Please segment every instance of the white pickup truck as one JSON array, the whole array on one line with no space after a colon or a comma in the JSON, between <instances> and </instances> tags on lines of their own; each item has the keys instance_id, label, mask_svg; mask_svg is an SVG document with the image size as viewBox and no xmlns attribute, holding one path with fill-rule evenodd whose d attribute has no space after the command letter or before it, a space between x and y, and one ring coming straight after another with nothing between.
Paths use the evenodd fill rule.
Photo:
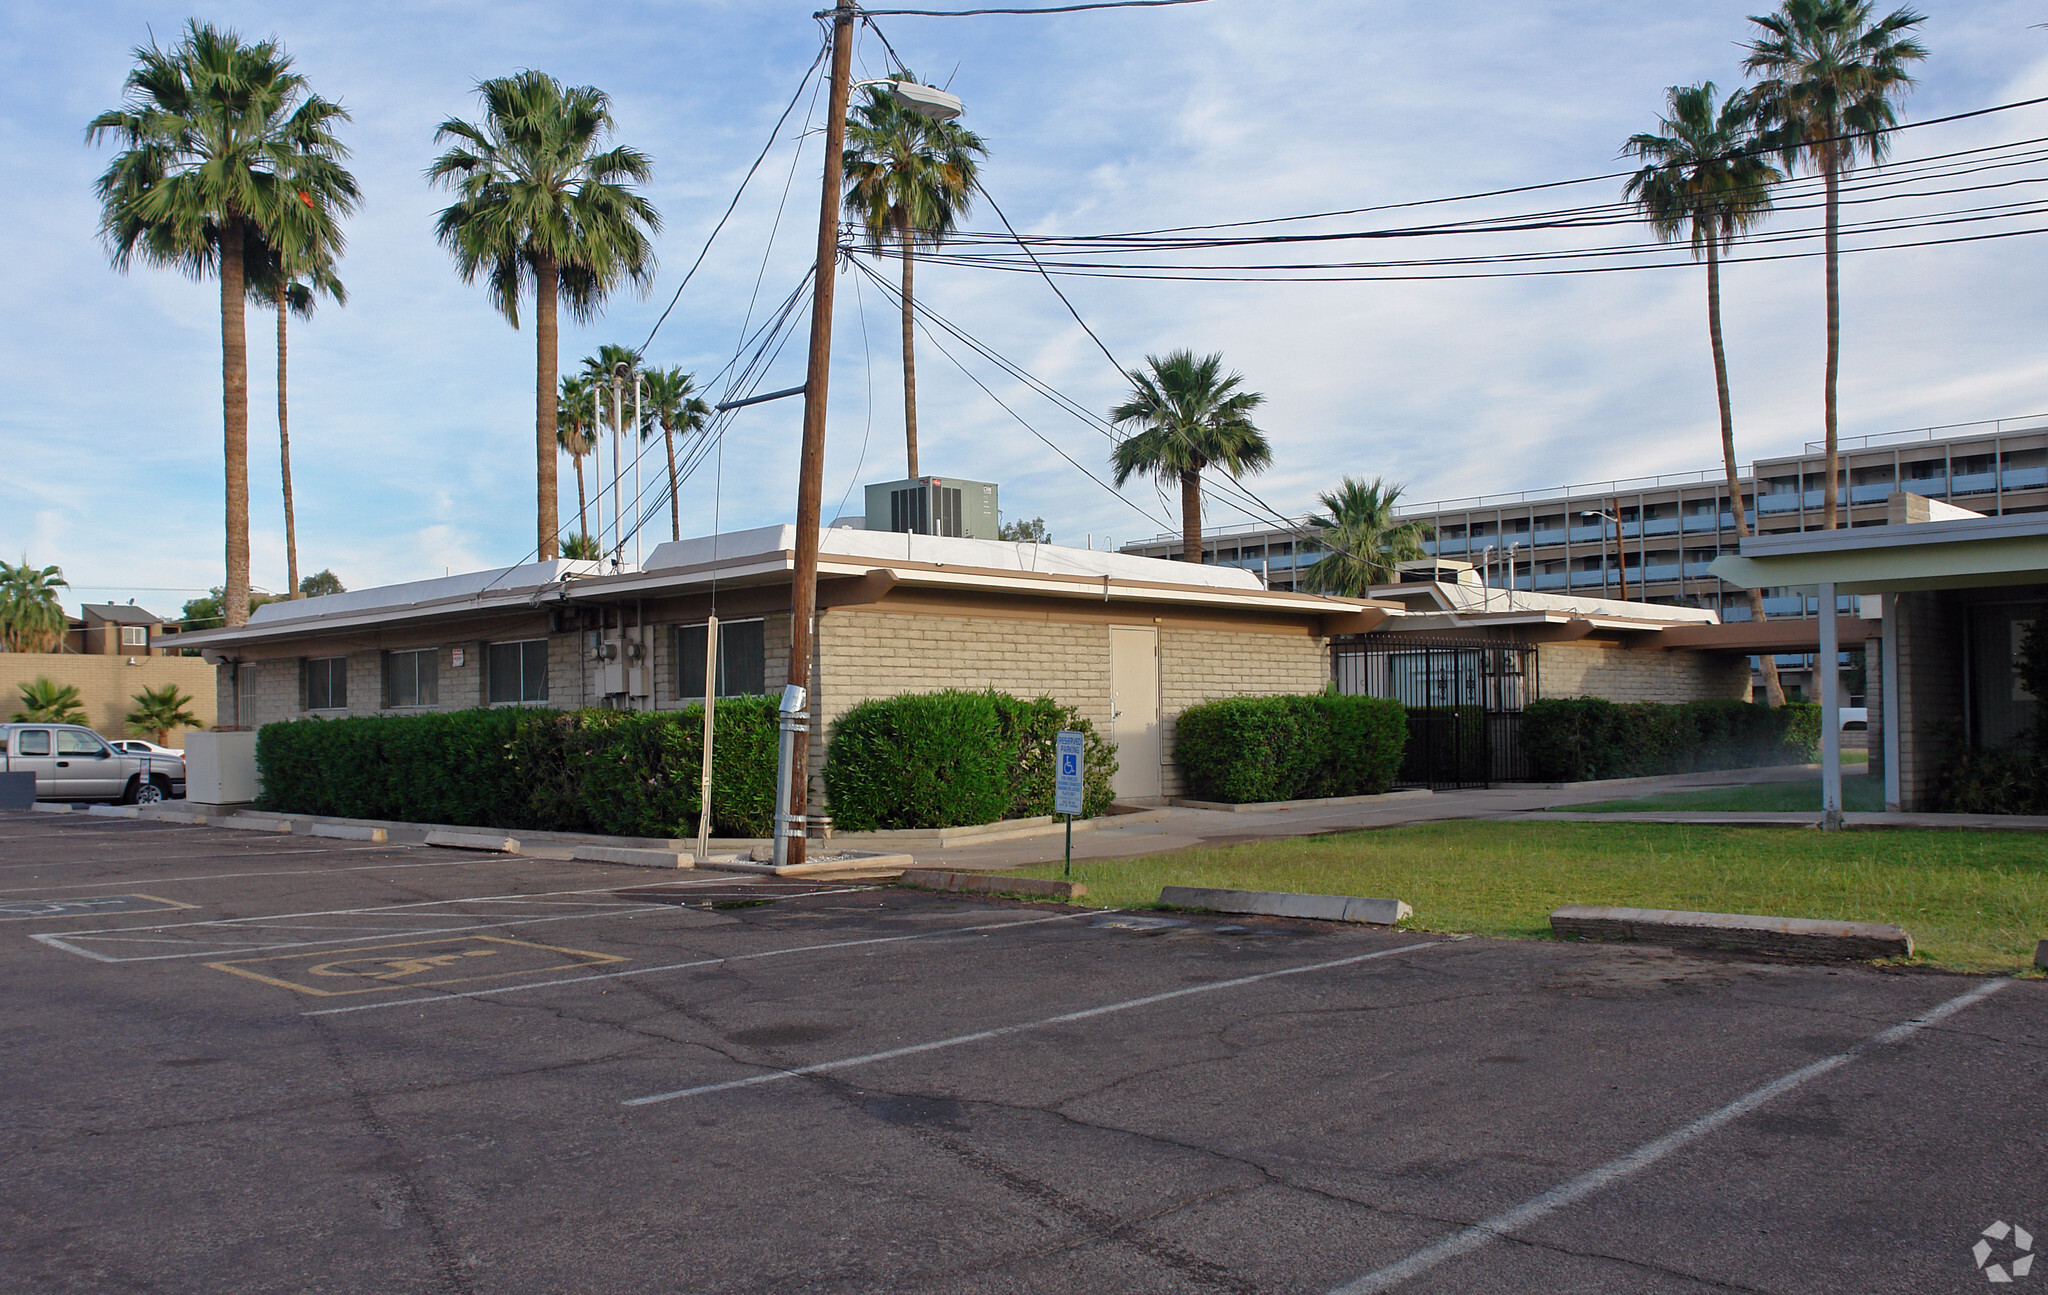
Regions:
<instances>
[{"instance_id":1,"label":"white pickup truck","mask_svg":"<svg viewBox=\"0 0 2048 1295\"><path fill-rule=\"evenodd\" d=\"M132 755L116 750L90 728L69 724L0 723L0 772L34 773L36 799L62 801L108 800L123 803L155 803L184 794L186 771L182 758Z\"/></svg>"}]
</instances>

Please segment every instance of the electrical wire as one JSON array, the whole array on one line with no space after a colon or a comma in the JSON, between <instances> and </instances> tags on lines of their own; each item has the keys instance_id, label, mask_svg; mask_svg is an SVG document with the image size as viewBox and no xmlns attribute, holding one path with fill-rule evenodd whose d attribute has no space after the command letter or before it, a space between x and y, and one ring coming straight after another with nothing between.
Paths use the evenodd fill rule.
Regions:
<instances>
[{"instance_id":1,"label":"electrical wire","mask_svg":"<svg viewBox=\"0 0 2048 1295\"><path fill-rule=\"evenodd\" d=\"M1096 2L1044 7L987 8L964 10L856 10L864 16L965 17L969 16L1058 14L1100 10L1178 6L1206 2L1206 0L1096 0ZM829 16L833 11L828 10L817 16Z\"/></svg>"}]
</instances>

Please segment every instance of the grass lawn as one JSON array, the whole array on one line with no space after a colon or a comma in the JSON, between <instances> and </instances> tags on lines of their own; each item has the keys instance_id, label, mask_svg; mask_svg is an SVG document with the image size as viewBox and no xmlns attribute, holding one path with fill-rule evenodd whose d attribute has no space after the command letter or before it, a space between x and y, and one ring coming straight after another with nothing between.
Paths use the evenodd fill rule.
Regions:
<instances>
[{"instance_id":1,"label":"grass lawn","mask_svg":"<svg viewBox=\"0 0 2048 1295\"><path fill-rule=\"evenodd\" d=\"M1623 800L1555 806L1556 811L1606 813L1676 811L1724 812L1818 812L1821 808L1820 778L1816 775L1808 779L1669 793ZM1850 812L1883 812L1883 780L1866 774L1843 778L1844 810Z\"/></svg>"},{"instance_id":2,"label":"grass lawn","mask_svg":"<svg viewBox=\"0 0 2048 1295\"><path fill-rule=\"evenodd\" d=\"M1450 822L1077 864L1073 875L1088 885L1087 904L1137 909L1155 905L1162 885L1181 885L1401 898L1414 907L1416 929L1524 938L1549 938L1548 914L1559 905L1581 903L1900 923L1914 936L1919 962L1957 969L2010 972L2030 967L2036 941L2048 933L2048 841L2026 833L1942 831L1820 831L1630 823L1519 823ZM1058 877L1060 865L1020 869L1020 875Z\"/></svg>"}]
</instances>

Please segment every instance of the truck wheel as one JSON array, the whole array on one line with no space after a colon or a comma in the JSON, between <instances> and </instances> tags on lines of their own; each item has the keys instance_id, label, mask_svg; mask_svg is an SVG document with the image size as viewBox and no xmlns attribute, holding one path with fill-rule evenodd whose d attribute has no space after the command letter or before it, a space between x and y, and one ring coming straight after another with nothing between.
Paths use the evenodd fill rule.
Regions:
<instances>
[{"instance_id":1,"label":"truck wheel","mask_svg":"<svg viewBox=\"0 0 2048 1295\"><path fill-rule=\"evenodd\" d=\"M130 803L141 805L152 805L161 803L165 798L165 793L161 784L154 780L142 782L139 778L131 785L127 799Z\"/></svg>"}]
</instances>

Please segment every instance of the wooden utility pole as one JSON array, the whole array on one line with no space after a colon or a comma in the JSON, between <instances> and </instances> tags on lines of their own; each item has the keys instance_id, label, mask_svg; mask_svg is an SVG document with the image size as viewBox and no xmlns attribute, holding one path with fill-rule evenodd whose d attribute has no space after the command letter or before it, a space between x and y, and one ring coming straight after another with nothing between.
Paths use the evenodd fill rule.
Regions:
<instances>
[{"instance_id":1,"label":"wooden utility pole","mask_svg":"<svg viewBox=\"0 0 2048 1295\"><path fill-rule=\"evenodd\" d=\"M810 690L828 385L843 168L843 145L850 88L850 65L856 12L854 0L839 0L833 12L833 43L824 167L805 396L793 578L788 683ZM796 732L789 781L789 816L800 825L807 806L808 728ZM806 839L801 833L787 840L788 863L804 862Z\"/></svg>"}]
</instances>

